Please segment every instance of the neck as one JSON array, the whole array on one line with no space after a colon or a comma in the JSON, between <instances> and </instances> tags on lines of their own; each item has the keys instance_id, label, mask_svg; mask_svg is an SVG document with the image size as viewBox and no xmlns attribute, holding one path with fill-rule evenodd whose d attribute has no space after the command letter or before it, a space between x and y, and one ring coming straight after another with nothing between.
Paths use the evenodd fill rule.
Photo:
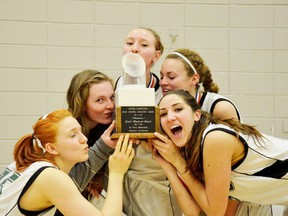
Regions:
<instances>
[{"instance_id":1,"label":"neck","mask_svg":"<svg viewBox=\"0 0 288 216\"><path fill-rule=\"evenodd\" d=\"M58 168L62 171L68 174L71 170L74 165L75 165L74 163L72 164L64 162L62 159L58 158L55 159L55 160Z\"/></svg>"},{"instance_id":2,"label":"neck","mask_svg":"<svg viewBox=\"0 0 288 216\"><path fill-rule=\"evenodd\" d=\"M203 94L198 91L193 89L193 91L192 89L189 93L197 100L198 103L200 100L202 95Z\"/></svg>"},{"instance_id":3,"label":"neck","mask_svg":"<svg viewBox=\"0 0 288 216\"><path fill-rule=\"evenodd\" d=\"M146 71L146 88L149 84L151 79L151 77L152 76L150 70L148 71Z\"/></svg>"}]
</instances>

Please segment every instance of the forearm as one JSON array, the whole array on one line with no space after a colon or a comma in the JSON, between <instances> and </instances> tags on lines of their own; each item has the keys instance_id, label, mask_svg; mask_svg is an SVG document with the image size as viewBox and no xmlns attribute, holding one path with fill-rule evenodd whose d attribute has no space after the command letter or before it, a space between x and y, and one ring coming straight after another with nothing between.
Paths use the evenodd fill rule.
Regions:
<instances>
[{"instance_id":1,"label":"forearm","mask_svg":"<svg viewBox=\"0 0 288 216\"><path fill-rule=\"evenodd\" d=\"M166 174L170 183L178 204L182 211L185 216L198 216L201 211L201 209L199 205L197 203L192 195L185 187L178 176L177 173L173 173L171 172Z\"/></svg>"},{"instance_id":2,"label":"forearm","mask_svg":"<svg viewBox=\"0 0 288 216\"><path fill-rule=\"evenodd\" d=\"M187 171L188 172L182 173L181 172L181 176L188 187L191 194L192 194L196 201L206 214L210 216L210 215L217 216L223 216L225 213L226 207L227 209L228 195L227 198L227 202L223 201L216 201L216 199L217 193L221 193L221 191L208 191L204 184L197 179Z\"/></svg>"},{"instance_id":3,"label":"forearm","mask_svg":"<svg viewBox=\"0 0 288 216\"><path fill-rule=\"evenodd\" d=\"M114 149L106 145L100 137L95 143L89 150L89 157L87 161L79 163L76 164L69 173L69 175L75 183L79 190L82 192L93 177L101 168L108 160L109 156L113 153Z\"/></svg>"},{"instance_id":4,"label":"forearm","mask_svg":"<svg viewBox=\"0 0 288 216\"><path fill-rule=\"evenodd\" d=\"M118 174L110 173L109 177L107 194L105 202L101 211L103 215L111 215L115 216L119 215L120 216L122 215L123 195L123 180L124 176L120 174ZM111 207L112 205L113 207L113 208Z\"/></svg>"},{"instance_id":5,"label":"forearm","mask_svg":"<svg viewBox=\"0 0 288 216\"><path fill-rule=\"evenodd\" d=\"M209 194L206 190L204 183L200 182L188 169L186 172L186 162L182 157L181 159L176 161L174 165L178 171L182 179L187 186L189 190L196 202L204 212L208 215L214 215L212 216L220 215L224 215L224 213L217 214L220 212L216 204L215 206L212 202L209 202L209 198L208 194ZM212 192L215 193L215 192L216 191Z\"/></svg>"}]
</instances>

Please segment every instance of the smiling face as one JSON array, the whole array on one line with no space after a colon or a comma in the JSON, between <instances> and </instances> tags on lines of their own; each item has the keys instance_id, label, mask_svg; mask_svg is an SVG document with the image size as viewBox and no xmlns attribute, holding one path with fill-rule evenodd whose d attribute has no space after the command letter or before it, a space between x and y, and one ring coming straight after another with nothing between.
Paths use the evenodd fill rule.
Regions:
<instances>
[{"instance_id":1,"label":"smiling face","mask_svg":"<svg viewBox=\"0 0 288 216\"><path fill-rule=\"evenodd\" d=\"M171 94L166 96L161 100L159 104L160 114L160 122L163 130L170 139L174 142L176 146L181 147L185 146L192 134L191 133L194 122L199 120L201 115L201 111L199 110L193 112L191 107L178 95L174 94Z\"/></svg>"},{"instance_id":2,"label":"smiling face","mask_svg":"<svg viewBox=\"0 0 288 216\"><path fill-rule=\"evenodd\" d=\"M127 37L125 39L123 47L123 54L125 54L129 52L136 53L140 55L141 55L145 62L146 67L146 71L150 72L150 70L155 62L160 58L161 52L156 50L156 39L153 34L149 31L145 29L139 28L137 28L128 33Z\"/></svg>"},{"instance_id":3,"label":"smiling face","mask_svg":"<svg viewBox=\"0 0 288 216\"><path fill-rule=\"evenodd\" d=\"M51 144L54 146L58 153L58 155L61 161L67 166L67 165L72 166L77 163L80 162L86 161L88 158L88 150L87 139L82 132L82 129L80 125L76 119L70 116L69 116L60 121L58 126L58 130L55 143Z\"/></svg>"},{"instance_id":4,"label":"smiling face","mask_svg":"<svg viewBox=\"0 0 288 216\"><path fill-rule=\"evenodd\" d=\"M104 124L106 125L111 123L113 119L113 113L115 104L114 103L114 92L112 84L108 81L105 81L100 83L94 84L92 84L89 89L89 95L86 102L86 110L85 110L91 122L91 124L94 128L97 124Z\"/></svg>"},{"instance_id":5,"label":"smiling face","mask_svg":"<svg viewBox=\"0 0 288 216\"><path fill-rule=\"evenodd\" d=\"M187 91L191 93L196 90L196 86L194 84L193 80L193 76L188 76L188 73L184 66L183 62L178 59L166 58L162 64L160 74L160 87L161 85L163 95L166 95L168 91L182 89Z\"/></svg>"}]
</instances>

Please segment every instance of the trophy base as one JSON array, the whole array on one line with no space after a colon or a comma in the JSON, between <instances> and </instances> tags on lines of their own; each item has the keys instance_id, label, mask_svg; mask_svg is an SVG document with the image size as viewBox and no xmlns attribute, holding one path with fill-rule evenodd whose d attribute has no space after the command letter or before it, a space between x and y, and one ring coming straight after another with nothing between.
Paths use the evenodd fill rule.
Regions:
<instances>
[{"instance_id":1,"label":"trophy base","mask_svg":"<svg viewBox=\"0 0 288 216\"><path fill-rule=\"evenodd\" d=\"M155 137L154 133L114 133L111 135L111 139L118 139L121 135L126 136L124 135L129 134L129 138L142 139L155 138Z\"/></svg>"},{"instance_id":2,"label":"trophy base","mask_svg":"<svg viewBox=\"0 0 288 216\"><path fill-rule=\"evenodd\" d=\"M154 132L160 132L159 113L159 106L121 106L123 107L118 106L116 109L116 130L112 133L111 138L116 139L122 135L129 134L129 138L142 139L155 138Z\"/></svg>"}]
</instances>

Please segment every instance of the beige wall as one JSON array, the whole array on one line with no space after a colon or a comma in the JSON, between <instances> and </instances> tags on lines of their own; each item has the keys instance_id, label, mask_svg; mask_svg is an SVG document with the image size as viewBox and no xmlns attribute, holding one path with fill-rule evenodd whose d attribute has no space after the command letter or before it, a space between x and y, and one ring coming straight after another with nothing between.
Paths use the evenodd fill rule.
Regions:
<instances>
[{"instance_id":1,"label":"beige wall","mask_svg":"<svg viewBox=\"0 0 288 216\"><path fill-rule=\"evenodd\" d=\"M281 137L288 138L288 13L288 0L282 0L141 0L112 1L86 0L0 0L0 125L0 170L13 160L12 153L15 142L23 135L32 131L31 127L39 116L58 108L66 108L65 93L72 76L81 70L91 68L100 70L108 74L114 79L121 75L121 48L124 36L135 26L145 26L153 28L160 34L166 49L161 59L154 67L154 72L158 73L163 57L172 50L176 48L188 47L197 51L203 56L213 73L214 79L221 86L220 93L231 98L240 109L245 121L257 125L261 131ZM176 34L175 41L171 35Z\"/></svg>"}]
</instances>

